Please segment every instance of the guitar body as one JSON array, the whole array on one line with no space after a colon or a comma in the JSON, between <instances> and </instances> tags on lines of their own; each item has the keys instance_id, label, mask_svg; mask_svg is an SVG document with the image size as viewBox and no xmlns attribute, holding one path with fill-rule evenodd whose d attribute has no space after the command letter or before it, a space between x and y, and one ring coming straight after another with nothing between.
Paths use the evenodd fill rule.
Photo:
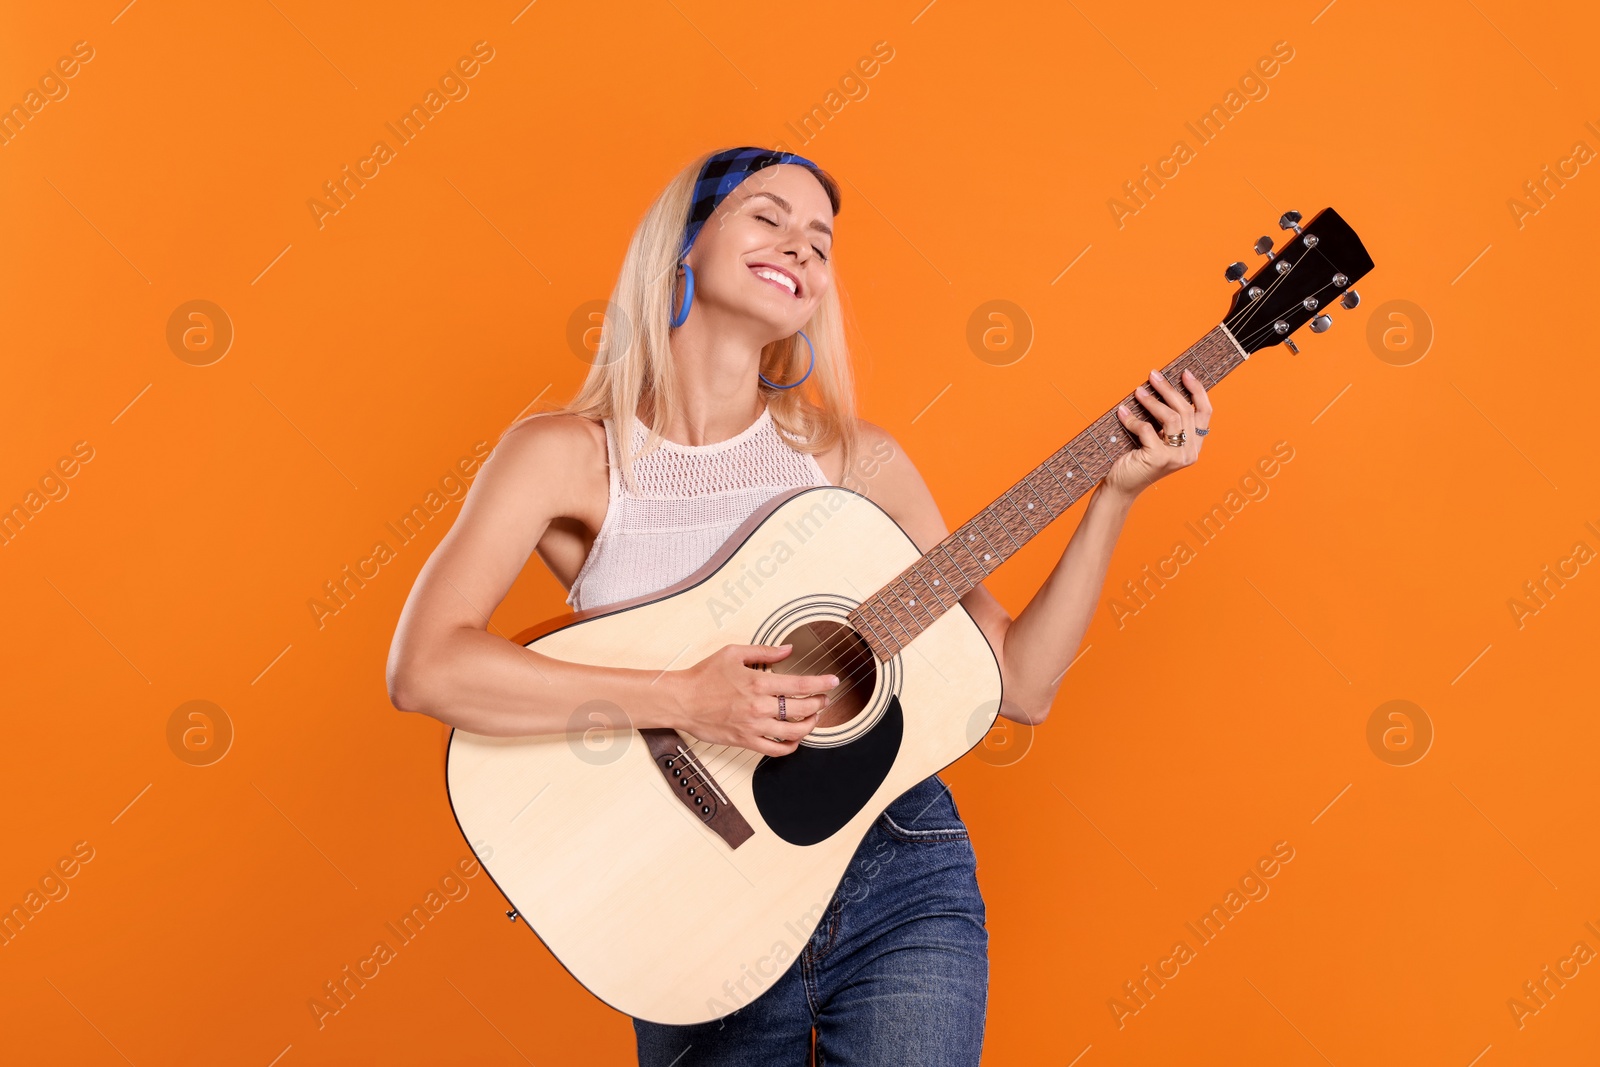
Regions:
<instances>
[{"instance_id":1,"label":"guitar body","mask_svg":"<svg viewBox=\"0 0 1600 1067\"><path fill-rule=\"evenodd\" d=\"M1131 393L925 555L884 511L851 490L829 485L780 493L756 511L703 568L668 590L549 622L517 637L517 643L562 660L656 672L686 668L730 643L796 646L775 672L841 677L817 726L794 753L776 758L699 741L677 730L632 728L625 710L595 700L576 709L566 734L497 739L454 730L448 753L448 788L458 824L498 886L565 967L594 994L625 1013L658 1023L689 1024L724 1017L769 989L793 962L817 926L868 827L893 800L976 745L992 726L1002 698L998 660L959 599L1108 474L1119 457L1142 446L1117 412L1154 424L1160 421ZM1209 391L1256 352L1283 344L1298 353L1290 335L1307 324L1317 334L1332 326L1329 308L1355 308L1361 299L1352 286L1374 262L1349 225L1329 207L1303 226L1299 211L1284 212L1278 226L1294 234L1277 250L1265 236L1254 247L1268 259L1252 276L1241 261L1224 272L1237 285L1225 320L1162 370L1181 395L1186 372Z\"/></svg>"},{"instance_id":2,"label":"guitar body","mask_svg":"<svg viewBox=\"0 0 1600 1067\"><path fill-rule=\"evenodd\" d=\"M709 745L682 732L633 730L623 710L598 702L580 707L567 733L500 739L453 730L446 761L449 796L461 830L506 898L567 970L595 995L626 1014L659 1023L690 1024L723 1017L768 990L792 964L820 921L857 847L877 816L902 793L973 748L991 727L1001 702L1001 678L994 652L968 613L955 603L906 648L880 663L844 623L845 614L920 558L916 545L878 506L846 488L827 486L783 492L757 511L703 568L666 591L551 621L515 639L540 654L587 664L661 671L687 668L727 644L796 644L777 672L850 676L836 710L790 756L765 757L743 748ZM661 737L682 742L713 781L695 796L717 795L704 809L663 765Z\"/></svg>"}]
</instances>

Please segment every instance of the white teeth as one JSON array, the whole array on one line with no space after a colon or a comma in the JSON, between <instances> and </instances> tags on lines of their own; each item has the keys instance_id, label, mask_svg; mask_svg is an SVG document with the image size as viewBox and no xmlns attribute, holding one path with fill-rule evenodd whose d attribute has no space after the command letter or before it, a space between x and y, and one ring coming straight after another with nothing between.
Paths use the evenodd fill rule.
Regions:
<instances>
[{"instance_id":1,"label":"white teeth","mask_svg":"<svg viewBox=\"0 0 1600 1067\"><path fill-rule=\"evenodd\" d=\"M796 283L788 277L778 272L767 269L757 269L753 272L759 277L770 279L786 286L792 294L796 294Z\"/></svg>"}]
</instances>

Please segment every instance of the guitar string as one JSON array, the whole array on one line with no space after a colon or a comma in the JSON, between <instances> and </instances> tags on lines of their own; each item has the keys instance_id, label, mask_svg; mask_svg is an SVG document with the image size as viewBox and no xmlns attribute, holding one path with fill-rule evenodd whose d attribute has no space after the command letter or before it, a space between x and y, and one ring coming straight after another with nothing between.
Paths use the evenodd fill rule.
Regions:
<instances>
[{"instance_id":1,"label":"guitar string","mask_svg":"<svg viewBox=\"0 0 1600 1067\"><path fill-rule=\"evenodd\" d=\"M731 777L735 773L748 767L767 754L741 746L699 742L698 747L691 746L709 775L714 779L732 784L744 781L744 777ZM837 653L841 646L847 646L853 637L858 637L856 630L845 629L843 633L832 636L821 643L796 662L795 667L815 669L816 661L820 658ZM862 640L865 652L858 651L830 672L853 679L857 670L863 663L876 660L876 655ZM940 614L948 610L936 594L935 599L940 601ZM955 603L961 602L958 594ZM976 588L979 583L975 583L971 588Z\"/></svg>"},{"instance_id":2,"label":"guitar string","mask_svg":"<svg viewBox=\"0 0 1600 1067\"><path fill-rule=\"evenodd\" d=\"M1275 290L1281 285L1286 284L1289 278L1304 260L1305 254L1298 259L1289 263L1290 270L1278 273L1263 293L1261 297L1251 301L1242 308L1235 320L1240 326L1229 326L1229 331L1239 337L1239 328L1249 328L1243 324L1243 319L1253 319L1266 305L1266 298L1275 295ZM1306 254L1317 254L1326 261L1326 257L1313 249L1306 249ZM1241 348L1244 341L1241 337Z\"/></svg>"},{"instance_id":3,"label":"guitar string","mask_svg":"<svg viewBox=\"0 0 1600 1067\"><path fill-rule=\"evenodd\" d=\"M763 757L765 753L740 746L697 741L694 745L688 746L707 775L725 780L730 784L744 780L732 778L732 774ZM794 664L798 673L804 673L801 668L815 669L816 665L848 645L851 638L857 636L855 630L846 630L821 643ZM1224 325L1232 333L1242 329L1250 329L1245 320L1251 320L1266 306L1261 297L1244 307L1232 320L1224 320ZM858 652L831 672L852 678L862 662L876 659L869 646L865 654ZM1277 288L1287 283L1290 277L1306 258L1303 254L1299 259L1291 263L1289 270L1280 272L1264 293L1263 297L1274 295ZM1274 327L1264 326L1240 338L1243 344L1251 344ZM1326 256L1319 251L1315 255L1331 266ZM948 610L936 593L936 599L940 600L940 614ZM718 762L718 758L731 750L733 755ZM1330 286L1324 285L1311 295L1316 296ZM1002 521L1002 529L1010 536L1009 530Z\"/></svg>"},{"instance_id":4,"label":"guitar string","mask_svg":"<svg viewBox=\"0 0 1600 1067\"><path fill-rule=\"evenodd\" d=\"M1253 344L1266 337L1274 330L1274 326L1269 324L1257 328L1255 333L1244 335L1240 338L1242 345ZM1337 288L1330 283L1307 295L1318 298L1319 308L1323 305L1320 297L1324 290L1333 287L1337 293Z\"/></svg>"},{"instance_id":5,"label":"guitar string","mask_svg":"<svg viewBox=\"0 0 1600 1067\"><path fill-rule=\"evenodd\" d=\"M692 746L697 758L713 778L727 781L730 785L743 779L734 779L731 775L761 758L764 753L741 746L699 742L698 747ZM848 630L842 634L831 637L817 646L794 664L797 673L806 673L806 668L815 666L823 657L833 655L843 646L847 646L851 638L856 636L854 631ZM864 656L859 651L850 659L830 672L852 677L857 668L866 660L876 658L869 648ZM1274 282L1274 287L1287 276L1292 270L1281 275ZM717 761L731 749L734 754ZM940 599L940 612L948 611ZM1253 312L1258 305L1252 302L1252 307L1247 311ZM1002 520L1002 529L1006 529ZM1007 536L1011 537L1007 528ZM896 581L901 580L897 575Z\"/></svg>"},{"instance_id":6,"label":"guitar string","mask_svg":"<svg viewBox=\"0 0 1600 1067\"><path fill-rule=\"evenodd\" d=\"M744 779L734 777L735 773L760 760L764 753L735 745L709 744L701 742L691 747L708 774L731 785ZM796 673L806 673L806 669L847 645L854 632L847 631L820 644L795 664ZM1243 323L1254 318L1266 306L1259 298L1245 307L1231 320L1225 320L1224 325L1230 327L1230 332L1250 328ZM1275 295L1276 288L1286 284L1304 257L1290 264L1290 269L1279 273L1262 296ZM864 659L875 658L869 651L865 657L859 652L850 660L835 669L836 673L851 677ZM1246 335L1246 344L1253 340L1255 335ZM940 613L948 610L940 600Z\"/></svg>"},{"instance_id":7,"label":"guitar string","mask_svg":"<svg viewBox=\"0 0 1600 1067\"><path fill-rule=\"evenodd\" d=\"M1335 266L1321 250L1320 246L1309 250L1297 260L1291 263L1289 270L1281 273L1263 294L1244 308L1236 318L1240 328L1247 329L1251 328L1241 320L1254 318L1259 311L1264 310L1266 297L1271 296L1280 284L1284 284L1300 265L1304 263L1308 255L1316 255L1328 268ZM1237 327L1229 326L1230 331L1239 339L1242 346L1254 343L1273 329L1272 324L1256 328L1256 332L1246 335L1239 333ZM1307 296L1319 297L1322 292L1331 287L1336 288L1330 278L1329 282ZM1319 308L1324 305L1319 298Z\"/></svg>"},{"instance_id":8,"label":"guitar string","mask_svg":"<svg viewBox=\"0 0 1600 1067\"><path fill-rule=\"evenodd\" d=\"M1338 287L1333 285L1331 281L1320 287L1314 292L1307 295L1318 299L1318 310L1325 304L1321 298L1325 290L1332 288L1337 295ZM1249 336L1249 343L1253 343L1263 337L1267 336L1267 331L1273 330L1273 325L1266 325L1258 328L1257 332Z\"/></svg>"}]
</instances>

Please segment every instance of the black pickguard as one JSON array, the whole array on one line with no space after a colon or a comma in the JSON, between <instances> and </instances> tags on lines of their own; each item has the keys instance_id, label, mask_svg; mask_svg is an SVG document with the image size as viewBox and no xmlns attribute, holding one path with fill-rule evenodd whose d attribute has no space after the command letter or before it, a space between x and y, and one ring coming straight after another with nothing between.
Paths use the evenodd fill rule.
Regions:
<instances>
[{"instance_id":1,"label":"black pickguard","mask_svg":"<svg viewBox=\"0 0 1600 1067\"><path fill-rule=\"evenodd\" d=\"M851 743L830 749L801 745L794 753L779 757L763 757L752 776L752 794L761 816L777 836L793 845L814 845L832 836L862 809L886 777L896 760L903 735L903 717L897 695L893 697L873 727Z\"/></svg>"}]
</instances>

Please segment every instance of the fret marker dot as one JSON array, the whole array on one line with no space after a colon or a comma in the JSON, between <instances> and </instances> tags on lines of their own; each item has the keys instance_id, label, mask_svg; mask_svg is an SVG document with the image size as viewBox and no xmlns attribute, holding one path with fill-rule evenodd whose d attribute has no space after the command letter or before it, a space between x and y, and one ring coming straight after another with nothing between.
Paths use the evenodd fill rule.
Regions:
<instances>
[{"instance_id":1,"label":"fret marker dot","mask_svg":"<svg viewBox=\"0 0 1600 1067\"><path fill-rule=\"evenodd\" d=\"M914 598L908 601L908 606L915 606L917 601Z\"/></svg>"},{"instance_id":2,"label":"fret marker dot","mask_svg":"<svg viewBox=\"0 0 1600 1067\"><path fill-rule=\"evenodd\" d=\"M986 561L991 559L991 553L984 553L983 558Z\"/></svg>"},{"instance_id":3,"label":"fret marker dot","mask_svg":"<svg viewBox=\"0 0 1600 1067\"><path fill-rule=\"evenodd\" d=\"M1028 502L1026 506L1027 509L1031 510L1034 508L1034 504L1032 502Z\"/></svg>"},{"instance_id":4,"label":"fret marker dot","mask_svg":"<svg viewBox=\"0 0 1600 1067\"><path fill-rule=\"evenodd\" d=\"M936 578L937 579L934 579L932 583L934 586L938 586L940 584L940 580Z\"/></svg>"}]
</instances>

